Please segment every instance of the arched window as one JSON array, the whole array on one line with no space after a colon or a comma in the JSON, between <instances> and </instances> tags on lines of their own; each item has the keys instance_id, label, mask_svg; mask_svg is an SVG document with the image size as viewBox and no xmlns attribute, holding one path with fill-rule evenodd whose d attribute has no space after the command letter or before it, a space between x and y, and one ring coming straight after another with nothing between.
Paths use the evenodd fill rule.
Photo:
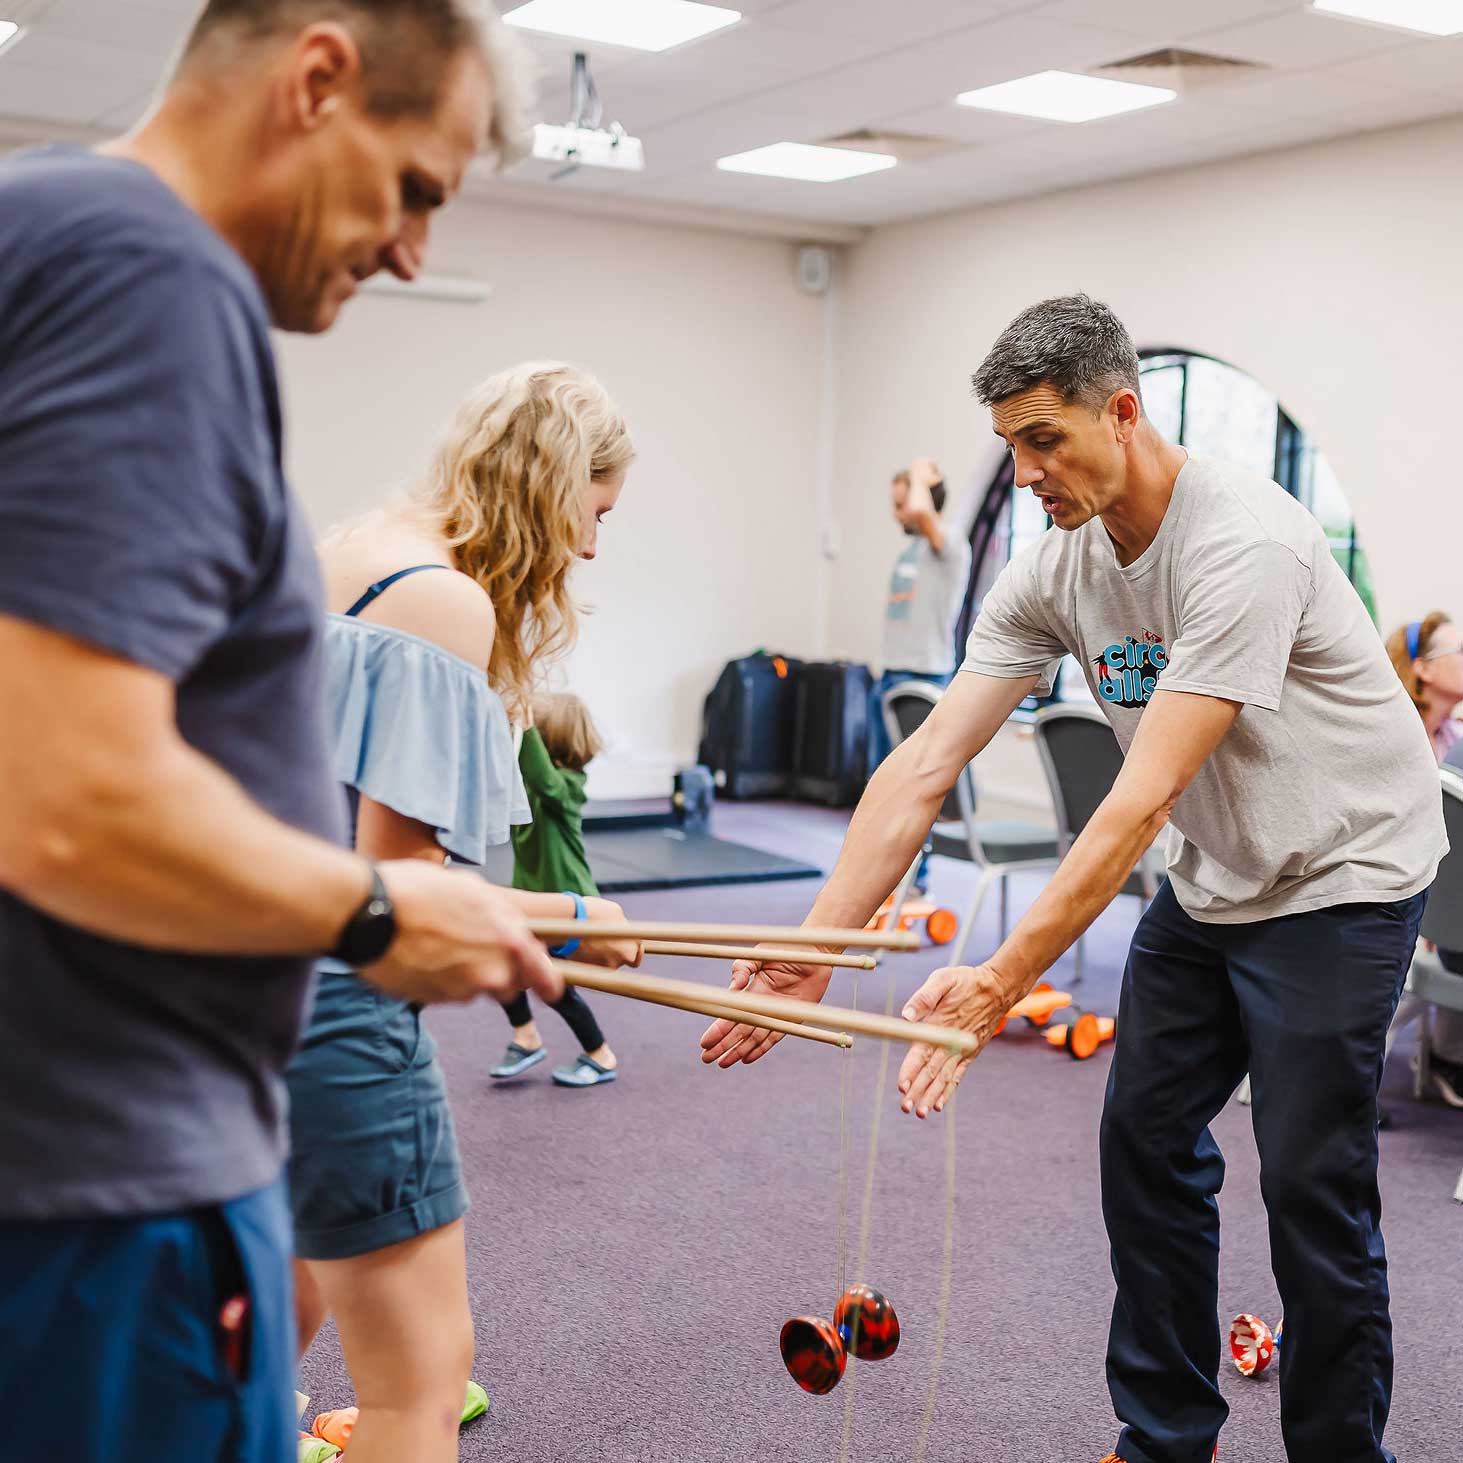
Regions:
<instances>
[{"instance_id":1,"label":"arched window","mask_svg":"<svg viewBox=\"0 0 1463 1463\"><path fill-rule=\"evenodd\" d=\"M1270 392L1246 373L1210 357L1179 349L1157 348L1140 351L1141 386L1145 411L1163 436L1200 454L1229 460L1271 478L1303 503L1321 522L1334 555L1375 622L1376 612L1371 569L1358 539L1353 512L1325 456ZM961 646L987 589L1010 558L1051 527L1032 493L1015 489L1011 461L1006 456L990 482L971 531L972 579L959 629ZM1068 656L1051 700L1091 700L1080 668Z\"/></svg>"}]
</instances>

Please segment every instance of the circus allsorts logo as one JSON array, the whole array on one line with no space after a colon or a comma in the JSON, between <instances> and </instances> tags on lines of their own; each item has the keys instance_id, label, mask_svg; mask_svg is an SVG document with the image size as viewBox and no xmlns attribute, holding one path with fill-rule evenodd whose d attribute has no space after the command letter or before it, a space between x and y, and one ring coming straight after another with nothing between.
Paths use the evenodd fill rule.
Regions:
<instances>
[{"instance_id":1,"label":"circus allsorts logo","mask_svg":"<svg viewBox=\"0 0 1463 1463\"><path fill-rule=\"evenodd\" d=\"M1130 635L1120 642L1109 644L1095 662L1098 695L1107 703L1128 708L1141 708L1152 696L1161 673L1168 663L1168 653L1161 637L1145 630L1140 638Z\"/></svg>"}]
</instances>

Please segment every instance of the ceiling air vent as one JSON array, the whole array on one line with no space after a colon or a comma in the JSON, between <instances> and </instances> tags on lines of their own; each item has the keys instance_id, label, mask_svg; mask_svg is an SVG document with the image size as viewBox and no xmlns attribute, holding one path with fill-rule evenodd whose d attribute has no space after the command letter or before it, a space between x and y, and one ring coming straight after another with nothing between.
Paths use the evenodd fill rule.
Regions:
<instances>
[{"instance_id":1,"label":"ceiling air vent","mask_svg":"<svg viewBox=\"0 0 1463 1463\"><path fill-rule=\"evenodd\" d=\"M904 162L920 161L944 154L968 145L961 141L931 136L893 132L870 128L861 128L819 141L820 146L837 147L893 156Z\"/></svg>"},{"instance_id":2,"label":"ceiling air vent","mask_svg":"<svg viewBox=\"0 0 1463 1463\"><path fill-rule=\"evenodd\" d=\"M1270 69L1260 64L1178 48L1164 48L1120 60L1097 69L1094 74L1121 80L1169 88L1181 94L1241 79L1244 75Z\"/></svg>"}]
</instances>

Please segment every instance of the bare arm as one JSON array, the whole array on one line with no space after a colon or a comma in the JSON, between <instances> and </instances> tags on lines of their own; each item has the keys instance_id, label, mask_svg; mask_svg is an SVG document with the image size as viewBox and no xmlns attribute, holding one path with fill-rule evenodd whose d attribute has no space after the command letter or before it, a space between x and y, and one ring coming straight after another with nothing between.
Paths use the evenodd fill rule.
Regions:
<instances>
[{"instance_id":1,"label":"bare arm","mask_svg":"<svg viewBox=\"0 0 1463 1463\"><path fill-rule=\"evenodd\" d=\"M360 856L292 827L261 809L231 777L183 741L176 728L174 688L167 677L25 621L0 615L0 765L6 774L7 816L0 820L0 885L57 918L119 941L204 954L307 954L330 950L370 888L370 869ZM555 1000L563 987L515 910L475 876L431 869L402 849L380 870L397 910L398 937L386 959L368 972L373 980L399 996L424 1001L511 993L526 983Z\"/></svg>"},{"instance_id":2,"label":"bare arm","mask_svg":"<svg viewBox=\"0 0 1463 1463\"><path fill-rule=\"evenodd\" d=\"M1010 680L961 671L920 729L892 752L875 773L857 807L834 870L804 923L859 928L865 926L917 856L944 798L965 766L982 750L1037 682L1035 675ZM812 1001L822 1000L831 974L829 968L810 965L736 963L731 984L734 989L767 990ZM756 1060L781 1038L774 1034L720 1020L702 1036L703 1060L726 1066Z\"/></svg>"},{"instance_id":3,"label":"bare arm","mask_svg":"<svg viewBox=\"0 0 1463 1463\"><path fill-rule=\"evenodd\" d=\"M910 481L909 513L920 532L927 540L936 554L942 553L946 542L946 532L943 520L933 504L932 489L943 480L942 474L931 458L919 458L914 461L909 469Z\"/></svg>"},{"instance_id":4,"label":"bare arm","mask_svg":"<svg viewBox=\"0 0 1463 1463\"><path fill-rule=\"evenodd\" d=\"M1031 989L1040 976L1067 950L1120 891L1137 862L1164 825L1181 794L1231 728L1241 708L1239 703L1202 695L1159 690L1147 705L1120 775L1044 890L986 965L936 971L905 1007L905 1017L961 1027L987 1041L1004 1012ZM940 1111L971 1057L958 1063L927 1048L914 1048L900 1072L904 1111Z\"/></svg>"},{"instance_id":5,"label":"bare arm","mask_svg":"<svg viewBox=\"0 0 1463 1463\"><path fill-rule=\"evenodd\" d=\"M362 860L263 812L225 772L185 743L176 730L174 688L166 677L24 621L0 615L0 766L5 769L7 816L0 820L0 883L28 902L61 919L114 939L197 953L300 953L330 949L370 888L370 874Z\"/></svg>"}]
</instances>

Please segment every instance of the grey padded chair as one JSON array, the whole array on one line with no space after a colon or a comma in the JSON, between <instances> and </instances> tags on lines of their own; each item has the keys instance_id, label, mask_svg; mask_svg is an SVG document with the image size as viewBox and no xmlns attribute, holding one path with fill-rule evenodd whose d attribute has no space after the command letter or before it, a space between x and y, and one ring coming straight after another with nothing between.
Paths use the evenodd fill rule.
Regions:
<instances>
[{"instance_id":1,"label":"grey padded chair","mask_svg":"<svg viewBox=\"0 0 1463 1463\"><path fill-rule=\"evenodd\" d=\"M1113 786L1124 763L1121 748L1108 721L1095 706L1077 705L1048 706L1037 713L1034 726L1037 750L1046 775L1056 815L1059 853L1064 856ZM1150 848L1118 892L1137 896L1145 906L1153 897L1164 874L1162 856ZM1083 978L1084 944L1080 937L1075 948L1075 983Z\"/></svg>"},{"instance_id":2,"label":"grey padded chair","mask_svg":"<svg viewBox=\"0 0 1463 1463\"><path fill-rule=\"evenodd\" d=\"M977 789L972 769L967 764L943 802L927 845L932 853L974 863L981 871L973 899L962 925L951 963L960 965L977 917L991 883L999 883L1001 938L1006 936L1009 914L1008 877L1010 873L1054 869L1059 861L1057 838L1053 828L1021 821L976 819ZM897 746L921 726L941 697L941 689L927 682L908 681L895 684L883 694L882 708L891 746ZM896 892L890 924L894 928L919 860L907 871Z\"/></svg>"},{"instance_id":3,"label":"grey padded chair","mask_svg":"<svg viewBox=\"0 0 1463 1463\"><path fill-rule=\"evenodd\" d=\"M1451 766L1440 767L1445 822L1451 850L1441 863L1421 923L1421 935L1435 945L1451 951L1463 951L1463 779ZM1431 1054L1431 1010L1437 1006L1463 1012L1463 976L1445 969L1435 952L1419 948L1413 958L1396 1015L1387 1036L1386 1050L1389 1054L1398 1034L1413 1021L1421 1023L1413 1094L1420 1099L1425 1091ZM1453 1198L1463 1204L1463 1175L1460 1176Z\"/></svg>"}]
</instances>

